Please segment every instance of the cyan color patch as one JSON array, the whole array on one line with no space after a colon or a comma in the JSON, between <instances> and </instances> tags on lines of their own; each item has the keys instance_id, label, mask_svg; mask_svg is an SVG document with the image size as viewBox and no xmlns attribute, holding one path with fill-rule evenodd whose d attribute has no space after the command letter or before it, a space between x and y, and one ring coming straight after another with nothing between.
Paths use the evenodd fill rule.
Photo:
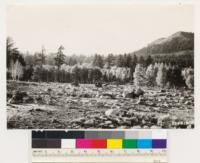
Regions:
<instances>
[{"instance_id":1,"label":"cyan color patch","mask_svg":"<svg viewBox=\"0 0 200 163\"><path fill-rule=\"evenodd\" d=\"M137 148L139 148L146 149L147 147L147 149L152 148L152 139L138 139L137 142Z\"/></svg>"}]
</instances>

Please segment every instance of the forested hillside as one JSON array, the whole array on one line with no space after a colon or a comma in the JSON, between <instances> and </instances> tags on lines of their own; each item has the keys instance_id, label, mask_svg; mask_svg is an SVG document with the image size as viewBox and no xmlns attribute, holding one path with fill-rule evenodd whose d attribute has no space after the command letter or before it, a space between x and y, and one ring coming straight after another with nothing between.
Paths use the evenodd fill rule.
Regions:
<instances>
[{"instance_id":1,"label":"forested hillside","mask_svg":"<svg viewBox=\"0 0 200 163\"><path fill-rule=\"evenodd\" d=\"M149 55L160 54L175 53L180 51L184 51L193 50L194 48L194 35L193 33L185 32L180 31L180 32L175 33L172 35L166 38L161 38L156 40L151 43L150 43L145 47L135 52L135 54L140 55Z\"/></svg>"}]
</instances>

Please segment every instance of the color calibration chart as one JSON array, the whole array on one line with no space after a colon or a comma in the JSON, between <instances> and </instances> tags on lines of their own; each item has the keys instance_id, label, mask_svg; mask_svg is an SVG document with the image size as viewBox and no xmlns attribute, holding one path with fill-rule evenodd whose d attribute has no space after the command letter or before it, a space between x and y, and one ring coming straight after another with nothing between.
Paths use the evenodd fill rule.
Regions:
<instances>
[{"instance_id":1,"label":"color calibration chart","mask_svg":"<svg viewBox=\"0 0 200 163\"><path fill-rule=\"evenodd\" d=\"M32 131L32 154L31 152L32 163L99 163L103 162L108 163L167 163L167 132L162 130L152 131L137 130L131 131L82 131L78 130L62 131L57 130L53 131L48 130L44 131Z\"/></svg>"}]
</instances>

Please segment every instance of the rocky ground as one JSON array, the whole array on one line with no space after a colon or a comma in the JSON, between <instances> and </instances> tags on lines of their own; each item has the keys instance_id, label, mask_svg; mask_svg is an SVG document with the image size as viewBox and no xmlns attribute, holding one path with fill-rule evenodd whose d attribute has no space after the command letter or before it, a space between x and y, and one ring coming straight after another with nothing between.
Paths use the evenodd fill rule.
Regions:
<instances>
[{"instance_id":1,"label":"rocky ground","mask_svg":"<svg viewBox=\"0 0 200 163\"><path fill-rule=\"evenodd\" d=\"M11 129L15 128L26 129L64 129L69 128L73 129L86 128L104 129L109 128L109 129L152 128L194 128L194 97L193 90L169 90L154 88L141 88L145 91L143 95L134 97L129 97L127 92L131 92L134 88L131 84L123 85L104 85L101 87L96 87L92 84L82 84L77 87L67 83L45 83L21 82L7 81L7 126Z\"/></svg>"}]
</instances>

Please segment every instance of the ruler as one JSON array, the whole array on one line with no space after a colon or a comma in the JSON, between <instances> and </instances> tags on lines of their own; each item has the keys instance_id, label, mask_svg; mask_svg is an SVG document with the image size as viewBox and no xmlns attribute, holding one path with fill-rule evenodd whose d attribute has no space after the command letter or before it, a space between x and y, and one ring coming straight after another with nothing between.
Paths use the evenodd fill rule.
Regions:
<instances>
[{"instance_id":1,"label":"ruler","mask_svg":"<svg viewBox=\"0 0 200 163\"><path fill-rule=\"evenodd\" d=\"M109 149L111 150L105 149L32 149L32 163L100 163L104 162L111 163L167 163L167 150L165 149L157 149L152 150L144 149L140 150L136 149Z\"/></svg>"}]
</instances>

